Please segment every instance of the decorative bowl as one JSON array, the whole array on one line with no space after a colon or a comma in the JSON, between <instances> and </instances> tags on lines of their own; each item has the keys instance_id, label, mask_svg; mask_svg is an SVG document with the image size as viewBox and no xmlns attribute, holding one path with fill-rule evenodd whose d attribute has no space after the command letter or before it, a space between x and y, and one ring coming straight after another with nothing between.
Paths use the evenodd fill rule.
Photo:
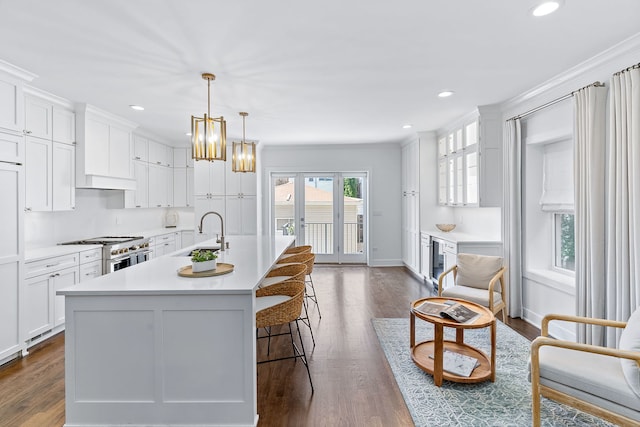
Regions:
<instances>
[{"instance_id":1,"label":"decorative bowl","mask_svg":"<svg viewBox=\"0 0 640 427\"><path fill-rule=\"evenodd\" d=\"M440 230L444 232L449 232L456 228L456 224L436 224L436 227Z\"/></svg>"}]
</instances>

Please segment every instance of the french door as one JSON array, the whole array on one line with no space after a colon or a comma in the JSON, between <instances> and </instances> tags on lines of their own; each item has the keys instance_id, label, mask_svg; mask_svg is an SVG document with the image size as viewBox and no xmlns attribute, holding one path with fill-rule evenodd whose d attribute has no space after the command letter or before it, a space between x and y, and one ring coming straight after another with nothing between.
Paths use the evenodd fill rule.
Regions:
<instances>
[{"instance_id":1,"label":"french door","mask_svg":"<svg viewBox=\"0 0 640 427\"><path fill-rule=\"evenodd\" d=\"M271 173L272 205L271 215L274 234L296 235L296 245L311 245L316 256L316 262L335 263L367 263L366 238L367 234L366 209L367 181L366 173Z\"/></svg>"}]
</instances>

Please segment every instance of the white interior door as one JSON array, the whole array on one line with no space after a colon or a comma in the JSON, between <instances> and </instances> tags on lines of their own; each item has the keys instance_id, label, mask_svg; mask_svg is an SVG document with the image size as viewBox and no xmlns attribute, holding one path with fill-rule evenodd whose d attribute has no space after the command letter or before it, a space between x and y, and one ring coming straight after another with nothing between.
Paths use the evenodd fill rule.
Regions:
<instances>
[{"instance_id":1,"label":"white interior door","mask_svg":"<svg viewBox=\"0 0 640 427\"><path fill-rule=\"evenodd\" d=\"M272 206L273 232L277 234L296 235L296 245L308 244L312 246L317 262L332 263L366 263L366 206L367 182L365 173L280 173L272 175Z\"/></svg>"}]
</instances>

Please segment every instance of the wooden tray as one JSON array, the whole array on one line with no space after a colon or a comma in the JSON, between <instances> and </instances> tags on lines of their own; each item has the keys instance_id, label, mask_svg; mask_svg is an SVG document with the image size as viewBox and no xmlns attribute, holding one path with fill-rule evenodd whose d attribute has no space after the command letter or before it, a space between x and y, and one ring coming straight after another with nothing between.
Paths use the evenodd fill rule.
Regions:
<instances>
[{"instance_id":1,"label":"wooden tray","mask_svg":"<svg viewBox=\"0 0 640 427\"><path fill-rule=\"evenodd\" d=\"M234 264L224 263L218 262L216 269L193 273L191 265L182 267L178 270L178 275L184 277L208 277L220 275L229 273L234 270Z\"/></svg>"}]
</instances>

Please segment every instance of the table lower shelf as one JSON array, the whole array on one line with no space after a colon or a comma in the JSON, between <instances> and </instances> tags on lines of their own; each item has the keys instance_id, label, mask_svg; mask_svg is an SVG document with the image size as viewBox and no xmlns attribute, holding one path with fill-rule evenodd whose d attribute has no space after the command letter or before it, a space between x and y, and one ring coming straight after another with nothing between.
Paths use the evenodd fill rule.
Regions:
<instances>
[{"instance_id":1,"label":"table lower shelf","mask_svg":"<svg viewBox=\"0 0 640 427\"><path fill-rule=\"evenodd\" d=\"M480 364L473 371L469 377L460 376L444 371L442 373L442 378L449 381L464 383L473 383L485 381L492 377L493 370L489 359L485 353L469 345L452 341L443 341L444 350L448 350L478 359ZM432 340L417 344L412 350L412 359L416 365L429 374L434 375L434 365L435 361L430 356L434 355L435 342Z\"/></svg>"}]
</instances>

